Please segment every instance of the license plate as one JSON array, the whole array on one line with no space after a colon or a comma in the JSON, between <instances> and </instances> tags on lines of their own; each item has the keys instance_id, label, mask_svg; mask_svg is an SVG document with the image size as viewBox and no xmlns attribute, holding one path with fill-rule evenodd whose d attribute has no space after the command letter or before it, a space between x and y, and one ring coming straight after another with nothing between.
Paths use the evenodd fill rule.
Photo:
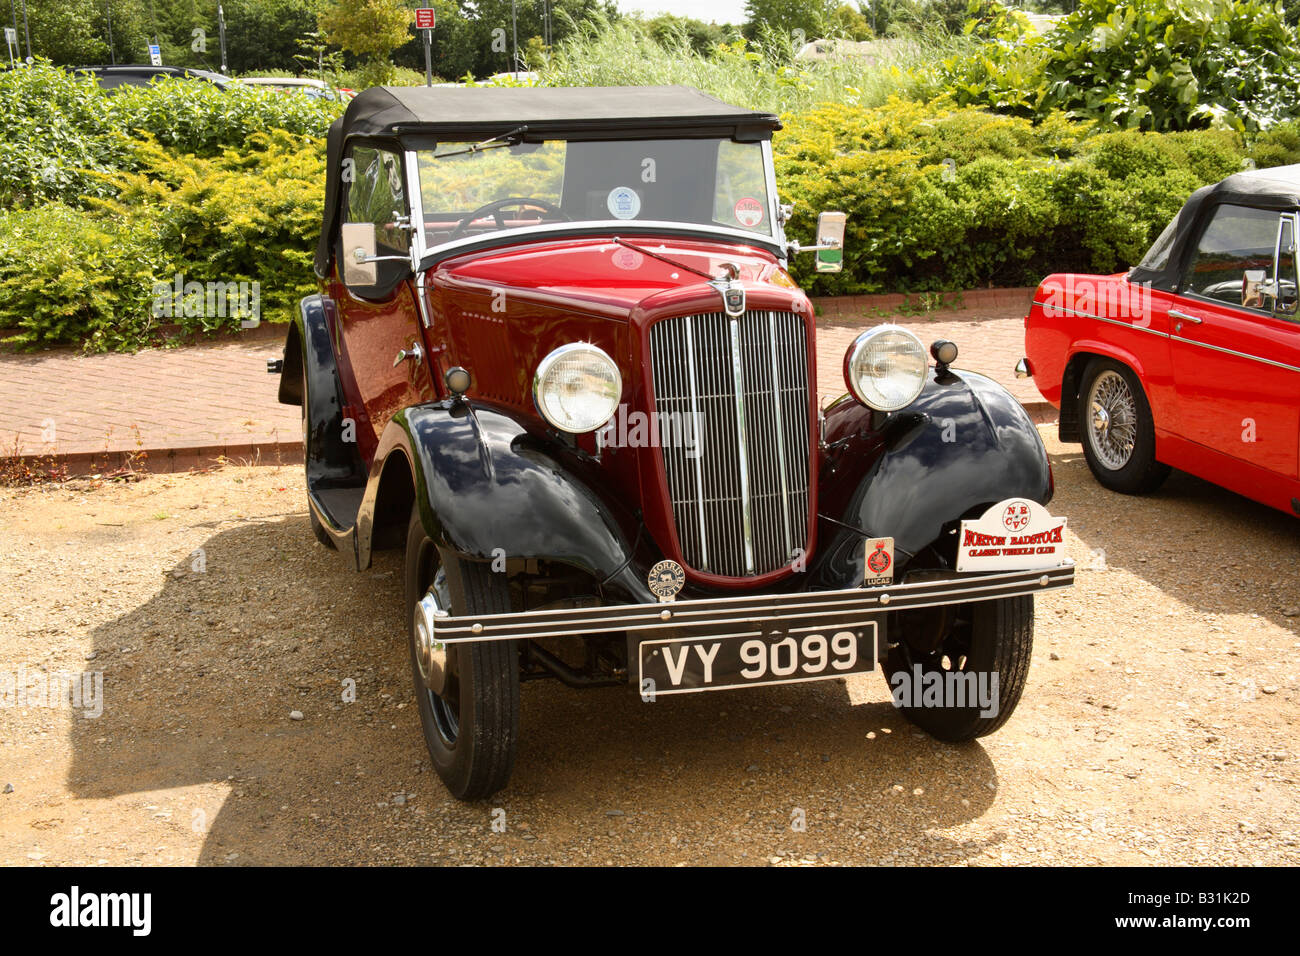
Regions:
<instances>
[{"instance_id":1,"label":"license plate","mask_svg":"<svg viewBox=\"0 0 1300 956\"><path fill-rule=\"evenodd\" d=\"M762 636L710 637L648 640L639 645L640 690L642 697L831 679L874 670L877 648L875 621L822 633L776 632Z\"/></svg>"}]
</instances>

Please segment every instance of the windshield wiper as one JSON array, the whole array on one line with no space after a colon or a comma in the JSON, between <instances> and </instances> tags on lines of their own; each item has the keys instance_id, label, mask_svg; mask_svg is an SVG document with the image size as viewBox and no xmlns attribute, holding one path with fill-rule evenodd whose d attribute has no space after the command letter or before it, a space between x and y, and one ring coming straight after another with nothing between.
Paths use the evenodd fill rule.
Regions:
<instances>
[{"instance_id":1,"label":"windshield wiper","mask_svg":"<svg viewBox=\"0 0 1300 956\"><path fill-rule=\"evenodd\" d=\"M439 159L454 156L473 153L487 149L518 145L521 141L529 128L525 125L510 131L464 148L443 153L436 153L430 158Z\"/></svg>"},{"instance_id":2,"label":"windshield wiper","mask_svg":"<svg viewBox=\"0 0 1300 956\"><path fill-rule=\"evenodd\" d=\"M733 280L738 277L734 266L726 265L722 275L716 276L680 261L655 252L642 246L636 245L614 235L612 241L617 244L692 273L712 282Z\"/></svg>"}]
</instances>

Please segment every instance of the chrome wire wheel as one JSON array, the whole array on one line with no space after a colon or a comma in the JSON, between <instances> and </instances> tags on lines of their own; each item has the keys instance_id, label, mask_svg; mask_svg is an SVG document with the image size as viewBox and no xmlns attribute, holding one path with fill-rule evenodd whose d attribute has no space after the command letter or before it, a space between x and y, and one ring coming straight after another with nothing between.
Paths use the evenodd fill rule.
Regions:
<instances>
[{"instance_id":1,"label":"chrome wire wheel","mask_svg":"<svg viewBox=\"0 0 1300 956\"><path fill-rule=\"evenodd\" d=\"M1125 467L1132 457L1136 441L1138 413L1135 398L1127 382L1118 372L1108 369L1097 375L1090 388L1087 403L1088 420L1086 424L1087 440L1096 458L1109 470L1117 471Z\"/></svg>"}]
</instances>

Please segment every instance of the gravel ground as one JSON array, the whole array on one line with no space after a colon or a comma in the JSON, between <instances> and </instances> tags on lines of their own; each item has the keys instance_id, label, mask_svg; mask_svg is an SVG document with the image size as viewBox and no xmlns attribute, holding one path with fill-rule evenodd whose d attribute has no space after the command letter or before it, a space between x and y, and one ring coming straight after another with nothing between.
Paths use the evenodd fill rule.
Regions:
<instances>
[{"instance_id":1,"label":"gravel ground","mask_svg":"<svg viewBox=\"0 0 1300 956\"><path fill-rule=\"evenodd\" d=\"M1070 515L1071 549L1081 567L1076 588L1038 598L1036 654L1023 702L1003 730L974 744L950 747L918 734L894 709L879 673L838 681L641 701L630 688L579 692L543 682L524 687L521 753L510 788L487 803L463 805L449 799L429 767L412 698L402 622L400 555L389 551L359 575L312 540L298 468L243 468L122 483L0 490L0 671L101 671L104 712L93 720L59 708L0 709L0 864L722 863L767 865L908 864L1300 864L1297 764L1300 522L1181 474L1143 501L1107 493L1092 481L1077 447L1057 445L1044 427L1058 482L1054 512Z\"/></svg>"}]
</instances>

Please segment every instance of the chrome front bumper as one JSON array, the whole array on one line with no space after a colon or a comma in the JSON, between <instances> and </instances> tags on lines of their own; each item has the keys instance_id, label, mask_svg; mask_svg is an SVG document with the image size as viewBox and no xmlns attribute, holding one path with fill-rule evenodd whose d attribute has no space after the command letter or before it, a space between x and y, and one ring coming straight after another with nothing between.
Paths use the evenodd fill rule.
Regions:
<instances>
[{"instance_id":1,"label":"chrome front bumper","mask_svg":"<svg viewBox=\"0 0 1300 956\"><path fill-rule=\"evenodd\" d=\"M945 578L883 587L683 600L668 603L617 605L485 615L454 616L439 614L435 619L435 640L444 644L492 640L523 640L619 632L637 632L641 635L706 633L742 636L766 634L774 621L785 631L812 631L855 624L888 611L993 600L1070 587L1074 580L1074 563L1070 562L1052 569L957 575Z\"/></svg>"}]
</instances>

